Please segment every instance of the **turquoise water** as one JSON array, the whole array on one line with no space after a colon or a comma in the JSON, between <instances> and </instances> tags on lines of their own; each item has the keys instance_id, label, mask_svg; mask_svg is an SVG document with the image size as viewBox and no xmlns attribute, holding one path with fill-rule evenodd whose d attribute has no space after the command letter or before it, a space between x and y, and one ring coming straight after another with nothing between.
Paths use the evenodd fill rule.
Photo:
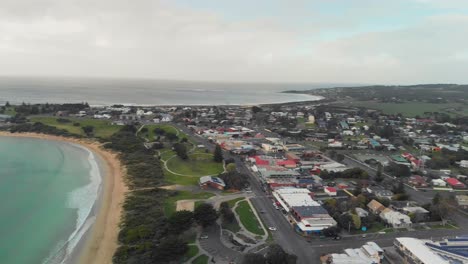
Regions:
<instances>
[{"instance_id":1,"label":"turquoise water","mask_svg":"<svg viewBox=\"0 0 468 264\"><path fill-rule=\"evenodd\" d=\"M77 228L84 226L85 221L92 209L100 183L100 178L92 177L96 172L97 165L89 151L74 145L60 142L26 138L0 137L0 264L61 263L64 257L69 254L82 232L76 233Z\"/></svg>"}]
</instances>

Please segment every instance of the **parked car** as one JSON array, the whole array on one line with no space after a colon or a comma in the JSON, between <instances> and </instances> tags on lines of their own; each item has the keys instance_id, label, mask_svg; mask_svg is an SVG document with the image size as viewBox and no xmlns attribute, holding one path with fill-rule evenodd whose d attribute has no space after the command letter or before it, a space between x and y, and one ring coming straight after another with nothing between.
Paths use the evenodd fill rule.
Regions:
<instances>
[{"instance_id":1,"label":"parked car","mask_svg":"<svg viewBox=\"0 0 468 264\"><path fill-rule=\"evenodd\" d=\"M200 239L208 239L208 235L204 234L203 233L200 237Z\"/></svg>"},{"instance_id":2,"label":"parked car","mask_svg":"<svg viewBox=\"0 0 468 264\"><path fill-rule=\"evenodd\" d=\"M271 231L275 231L278 229L275 227L269 227L267 228Z\"/></svg>"}]
</instances>

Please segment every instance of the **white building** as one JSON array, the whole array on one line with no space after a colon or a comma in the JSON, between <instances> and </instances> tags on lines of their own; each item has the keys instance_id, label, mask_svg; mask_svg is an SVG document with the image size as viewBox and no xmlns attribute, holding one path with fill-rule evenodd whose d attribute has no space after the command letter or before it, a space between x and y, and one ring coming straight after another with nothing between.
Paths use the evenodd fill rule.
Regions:
<instances>
[{"instance_id":1,"label":"white building","mask_svg":"<svg viewBox=\"0 0 468 264\"><path fill-rule=\"evenodd\" d=\"M435 253L428 247L425 245L425 241L420 240L415 238L405 237L395 238L394 245L395 249L397 250L408 263L429 264L449 264L449 262L445 260L441 257Z\"/></svg>"},{"instance_id":2,"label":"white building","mask_svg":"<svg viewBox=\"0 0 468 264\"><path fill-rule=\"evenodd\" d=\"M433 179L431 182L433 186L442 187L444 187L448 184L442 179Z\"/></svg>"},{"instance_id":3,"label":"white building","mask_svg":"<svg viewBox=\"0 0 468 264\"><path fill-rule=\"evenodd\" d=\"M383 249L378 246L375 242L368 242L360 248L354 249L345 249L343 254L331 254L330 263L335 264L377 264L381 263L384 257L384 253Z\"/></svg>"},{"instance_id":4,"label":"white building","mask_svg":"<svg viewBox=\"0 0 468 264\"><path fill-rule=\"evenodd\" d=\"M411 226L412 223L410 217L406 215L388 208L386 208L381 212L379 216L383 220L394 228L405 228Z\"/></svg>"}]
</instances>

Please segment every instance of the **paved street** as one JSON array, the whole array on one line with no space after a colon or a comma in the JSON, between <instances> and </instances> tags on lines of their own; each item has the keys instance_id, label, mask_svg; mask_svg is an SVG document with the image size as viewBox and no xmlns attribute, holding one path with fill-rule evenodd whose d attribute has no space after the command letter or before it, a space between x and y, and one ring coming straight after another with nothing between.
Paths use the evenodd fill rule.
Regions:
<instances>
[{"instance_id":1,"label":"paved street","mask_svg":"<svg viewBox=\"0 0 468 264\"><path fill-rule=\"evenodd\" d=\"M431 239L430 238L438 239L449 236L468 234L468 223L467 218L459 213L455 213L452 218L456 221L460 228L455 230L439 229L435 230L422 230L407 232L398 232L386 234L369 234L364 238L358 235L350 237L344 237L340 240L323 239L315 238L308 242L307 240L296 233L281 212L273 207L271 198L264 192L256 176L247 168L245 163L241 161L239 157L225 152L225 158L233 158L239 171L250 176L251 187L254 197L250 199L253 205L259 214L266 226L273 226L277 228L277 231L272 231L273 239L288 252L295 254L298 258L298 264L306 264L317 263L321 254L343 252L344 249L351 248L357 248L369 241L374 241L382 247L392 246L395 237L409 236L411 237ZM406 191L411 195L411 199L422 204L430 202L433 196L431 191L423 192L414 190L413 188L406 187ZM204 244L207 248L211 249L213 253L222 256L228 256L232 254L218 247L224 247L219 241L208 239ZM200 144L204 144L211 152L214 148L214 145L204 138L194 135L184 126L174 125L185 133L189 135L191 139ZM375 176L375 170L348 158L345 158L344 163L348 165L361 168L367 171L371 176ZM219 228L217 236L219 239Z\"/></svg>"}]
</instances>

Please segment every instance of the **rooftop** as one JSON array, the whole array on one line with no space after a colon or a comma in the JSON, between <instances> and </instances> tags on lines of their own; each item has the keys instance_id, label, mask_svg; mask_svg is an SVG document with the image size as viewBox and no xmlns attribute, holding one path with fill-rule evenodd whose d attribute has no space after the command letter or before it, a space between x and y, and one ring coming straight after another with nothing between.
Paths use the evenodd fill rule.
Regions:
<instances>
[{"instance_id":1,"label":"rooftop","mask_svg":"<svg viewBox=\"0 0 468 264\"><path fill-rule=\"evenodd\" d=\"M435 253L430 250L424 243L423 241L415 238L405 237L396 238L396 240L402 245L424 264L448 264L449 262L445 260Z\"/></svg>"}]
</instances>

